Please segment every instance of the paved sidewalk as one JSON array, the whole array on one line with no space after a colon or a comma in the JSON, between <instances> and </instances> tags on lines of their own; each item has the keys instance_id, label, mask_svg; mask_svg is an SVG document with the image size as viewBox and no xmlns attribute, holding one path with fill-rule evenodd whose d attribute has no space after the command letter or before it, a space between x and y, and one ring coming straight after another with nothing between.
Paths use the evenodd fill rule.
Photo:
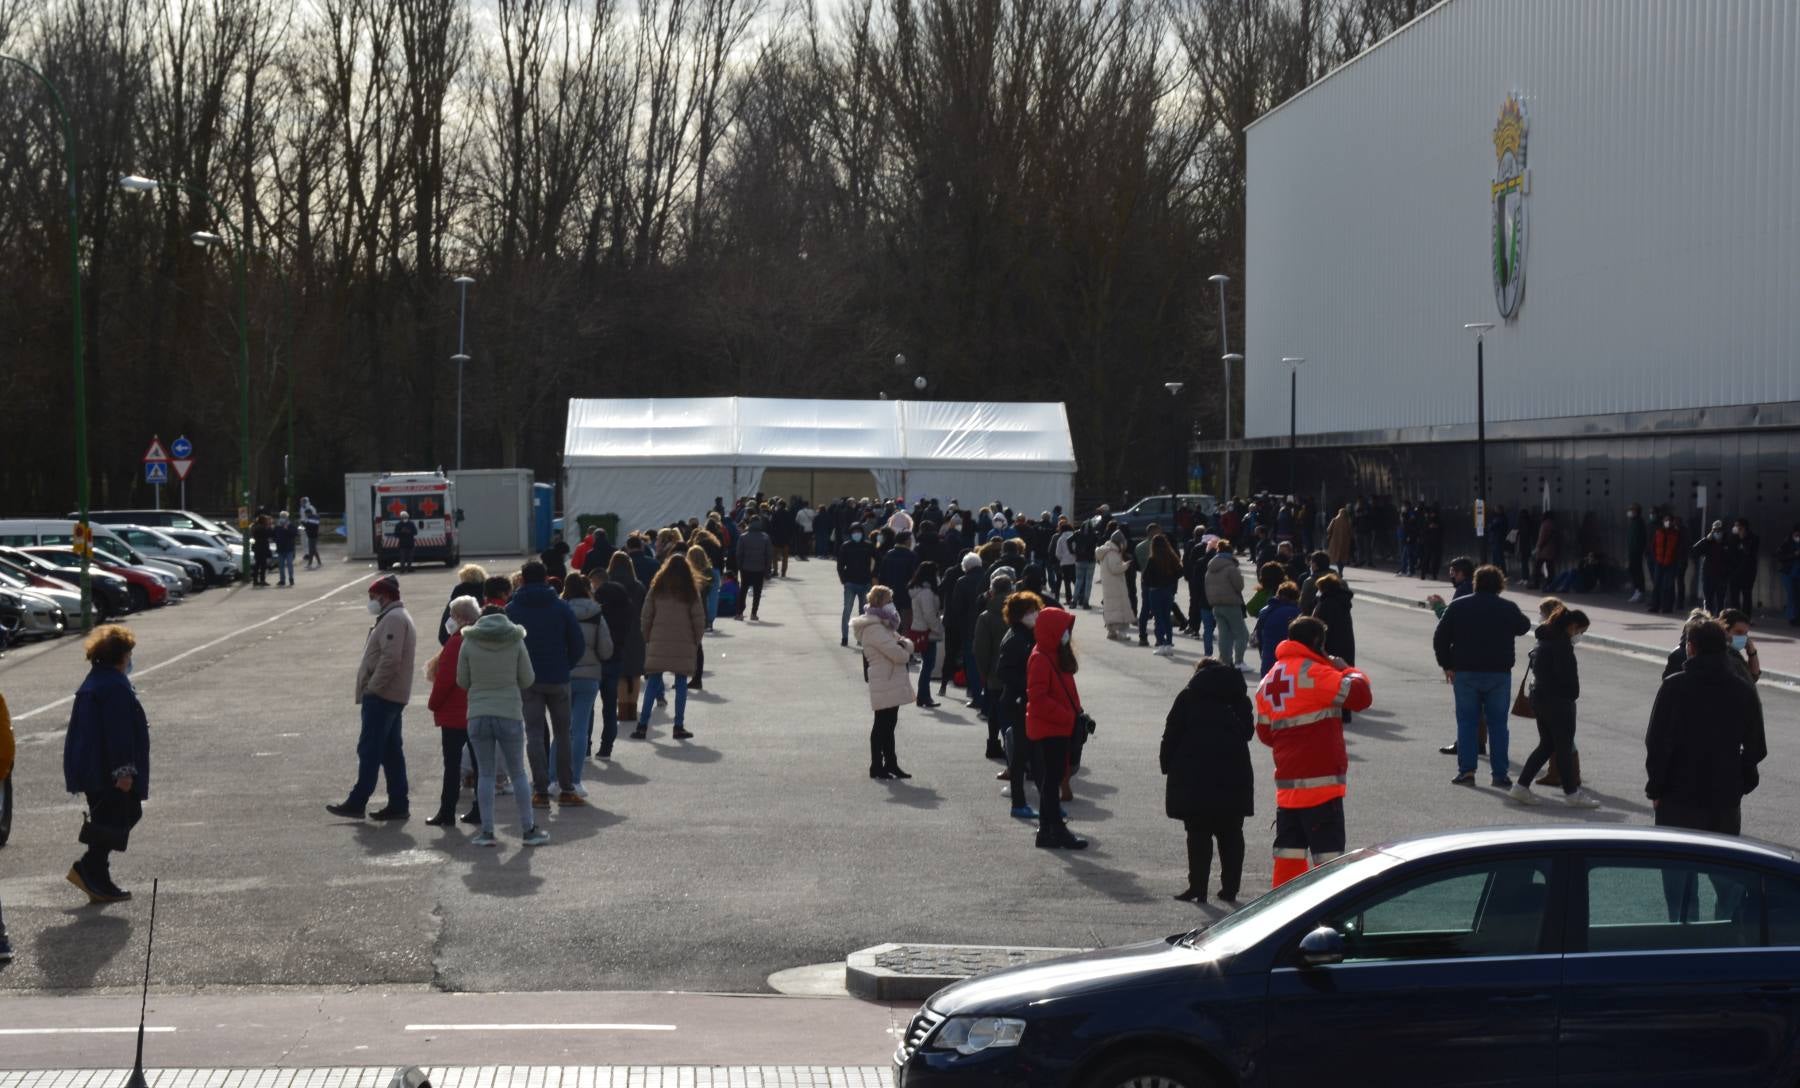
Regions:
<instances>
[{"instance_id":1,"label":"paved sidewalk","mask_svg":"<svg viewBox=\"0 0 1800 1088\"><path fill-rule=\"evenodd\" d=\"M1556 596L1587 613L1592 623L1585 640L1586 644L1665 657L1676 644L1686 614L1651 614L1640 605L1628 605L1626 596L1606 593L1580 594L1563 593ZM1352 566L1345 570L1345 580L1359 596L1387 603L1429 609L1425 599L1435 592L1448 600L1452 591L1448 582L1434 583L1414 577L1403 577L1387 569ZM1763 681L1800 685L1800 629L1787 627L1778 613L1759 616L1753 635L1763 669ZM1535 620L1538 602L1548 594L1510 583L1506 594ZM1243 564L1247 588L1253 581L1253 574L1247 561Z\"/></svg>"},{"instance_id":2,"label":"paved sidewalk","mask_svg":"<svg viewBox=\"0 0 1800 1088\"><path fill-rule=\"evenodd\" d=\"M839 1067L805 1066L425 1066L432 1088L889 1088L892 1076L887 1066ZM385 1088L396 1070L396 1065L288 1070L260 1069L173 1068L145 1070L150 1088ZM129 1069L49 1070L0 1074L0 1088L121 1088L129 1075Z\"/></svg>"}]
</instances>

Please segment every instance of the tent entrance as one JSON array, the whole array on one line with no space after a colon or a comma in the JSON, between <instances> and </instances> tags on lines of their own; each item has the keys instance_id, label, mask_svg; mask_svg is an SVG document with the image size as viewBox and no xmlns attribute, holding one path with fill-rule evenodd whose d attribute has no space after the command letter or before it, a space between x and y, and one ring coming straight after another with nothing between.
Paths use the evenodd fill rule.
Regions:
<instances>
[{"instance_id":1,"label":"tent entrance","mask_svg":"<svg viewBox=\"0 0 1800 1088\"><path fill-rule=\"evenodd\" d=\"M883 497L874 474L869 470L772 468L764 471L758 490L770 498L791 498L797 495L805 499L814 506L821 508L842 497L879 499Z\"/></svg>"}]
</instances>

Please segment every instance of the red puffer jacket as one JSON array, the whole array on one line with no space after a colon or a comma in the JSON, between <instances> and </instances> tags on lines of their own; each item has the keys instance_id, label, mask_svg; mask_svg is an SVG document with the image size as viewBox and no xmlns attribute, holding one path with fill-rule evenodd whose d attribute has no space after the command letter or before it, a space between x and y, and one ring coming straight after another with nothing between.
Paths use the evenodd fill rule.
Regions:
<instances>
[{"instance_id":1,"label":"red puffer jacket","mask_svg":"<svg viewBox=\"0 0 1800 1088\"><path fill-rule=\"evenodd\" d=\"M1065 633L1071 630L1075 619L1072 614L1059 608L1047 607L1039 613L1034 633L1035 645L1027 662L1026 735L1033 741L1073 735L1076 716L1081 709L1078 689L1073 675L1062 670L1058 664L1058 650Z\"/></svg>"},{"instance_id":2,"label":"red puffer jacket","mask_svg":"<svg viewBox=\"0 0 1800 1088\"><path fill-rule=\"evenodd\" d=\"M468 692L456 683L458 659L462 643L462 635L460 631L449 637L438 656L427 704L438 728L466 730L468 715Z\"/></svg>"}]
</instances>

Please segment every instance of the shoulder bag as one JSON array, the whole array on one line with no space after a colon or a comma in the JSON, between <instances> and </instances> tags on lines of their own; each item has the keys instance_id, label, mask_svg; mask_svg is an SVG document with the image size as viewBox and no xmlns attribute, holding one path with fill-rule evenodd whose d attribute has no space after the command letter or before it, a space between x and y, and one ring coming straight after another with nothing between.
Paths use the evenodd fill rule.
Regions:
<instances>
[{"instance_id":1,"label":"shoulder bag","mask_svg":"<svg viewBox=\"0 0 1800 1088\"><path fill-rule=\"evenodd\" d=\"M1519 689L1512 704L1510 712L1513 717L1528 719L1535 719L1536 715L1534 701L1526 689L1531 677L1531 663L1535 661L1535 649L1529 656L1527 666L1522 677Z\"/></svg>"}]
</instances>

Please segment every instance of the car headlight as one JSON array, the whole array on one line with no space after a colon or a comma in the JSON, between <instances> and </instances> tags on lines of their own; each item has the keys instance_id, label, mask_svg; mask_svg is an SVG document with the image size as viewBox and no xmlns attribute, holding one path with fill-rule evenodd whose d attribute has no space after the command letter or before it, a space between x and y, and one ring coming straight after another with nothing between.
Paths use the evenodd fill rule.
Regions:
<instances>
[{"instance_id":1,"label":"car headlight","mask_svg":"<svg viewBox=\"0 0 1800 1088\"><path fill-rule=\"evenodd\" d=\"M930 1044L932 1049L953 1050L960 1054L971 1055L993 1048L1020 1046L1026 1022L1018 1019L987 1017L951 1017L941 1026Z\"/></svg>"}]
</instances>

